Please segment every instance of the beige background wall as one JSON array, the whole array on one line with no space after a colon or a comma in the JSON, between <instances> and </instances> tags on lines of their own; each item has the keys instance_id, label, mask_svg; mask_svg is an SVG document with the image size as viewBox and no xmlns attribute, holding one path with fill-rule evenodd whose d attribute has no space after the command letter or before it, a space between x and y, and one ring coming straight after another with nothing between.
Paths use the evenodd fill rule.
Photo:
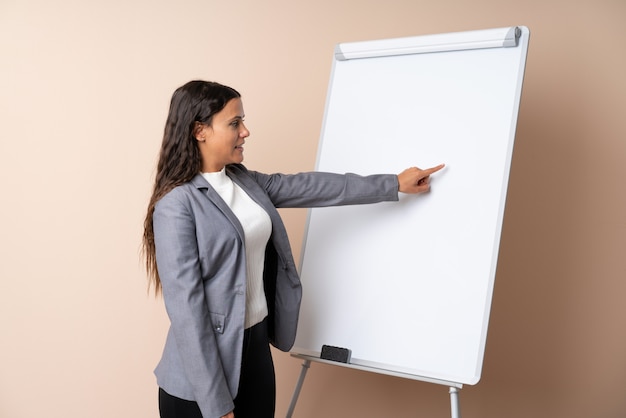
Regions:
<instances>
[{"instance_id":1,"label":"beige background wall","mask_svg":"<svg viewBox=\"0 0 626 418\"><path fill-rule=\"evenodd\" d=\"M192 78L218 80L242 91L251 135L246 152L246 164L258 170L290 172L313 169L334 43L526 24L532 32L482 381L460 391L464 418L537 417L626 417L626 167L626 46L625 0L462 0L168 1L0 0L0 418L55 417L157 417L156 387L152 371L160 355L168 322L161 301L149 296L138 252L143 218L171 91ZM446 387L317 364L310 369L295 417L447 417L450 413ZM278 416L285 415L301 362L283 353L275 353L278 381ZM305 219L305 210L283 211L298 257ZM480 187L480 179L467 178L468 187Z\"/></svg>"}]
</instances>

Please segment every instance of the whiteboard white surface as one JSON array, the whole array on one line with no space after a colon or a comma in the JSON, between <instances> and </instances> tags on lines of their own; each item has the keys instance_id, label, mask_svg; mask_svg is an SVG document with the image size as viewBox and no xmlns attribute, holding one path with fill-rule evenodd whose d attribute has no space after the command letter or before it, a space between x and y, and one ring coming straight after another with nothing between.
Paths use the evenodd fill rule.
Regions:
<instances>
[{"instance_id":1,"label":"whiteboard white surface","mask_svg":"<svg viewBox=\"0 0 626 418\"><path fill-rule=\"evenodd\" d=\"M432 177L430 193L418 196L400 195L400 201L360 206L312 209L309 213L300 269L304 292L298 332L292 353L318 357L323 344L351 349L353 364L372 368L374 372L402 373L419 378L470 384L480 381L500 238L529 34L527 27L520 27L518 46L453 50L334 61L317 161L318 171L351 172L360 174L397 173L410 166L428 167L445 162L446 168ZM394 43L404 46L417 38L385 41L391 51ZM461 44L470 32L451 35Z\"/></svg>"}]
</instances>

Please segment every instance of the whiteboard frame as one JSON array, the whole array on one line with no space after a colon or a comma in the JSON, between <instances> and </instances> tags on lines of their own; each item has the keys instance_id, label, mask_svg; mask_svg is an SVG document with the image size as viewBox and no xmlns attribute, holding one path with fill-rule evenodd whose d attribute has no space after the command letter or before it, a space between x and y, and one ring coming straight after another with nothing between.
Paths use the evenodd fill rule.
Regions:
<instances>
[{"instance_id":1,"label":"whiteboard frame","mask_svg":"<svg viewBox=\"0 0 626 418\"><path fill-rule=\"evenodd\" d=\"M485 348L498 253L506 200L507 188L520 103L529 37L529 29L523 26L476 31L362 42L349 44L341 44L336 47L327 97L326 110L315 169L319 170L328 118L327 112L330 104L336 65L343 60L427 53L448 52L489 48L505 48L510 47L519 48L520 60L519 77L517 83L509 130L508 146L504 163L504 175L502 179L500 208L498 208L491 269L487 292L481 340L477 356L477 371L471 378L466 377L449 379L445 377L426 374L389 363L381 363L355 358L352 364L333 363L319 358L320 351L311 347L298 347L298 339L292 351L292 356L315 361L329 363L351 368L435 383L460 388L464 384L476 384L480 379ZM300 260L300 272L308 255L307 246L310 231L312 214L319 209L310 209L307 218ZM307 293L307 276L303 274L303 291ZM514 37L514 43L511 42L511 33ZM490 41L489 46L484 40ZM367 51L373 51L369 56Z\"/></svg>"}]
</instances>

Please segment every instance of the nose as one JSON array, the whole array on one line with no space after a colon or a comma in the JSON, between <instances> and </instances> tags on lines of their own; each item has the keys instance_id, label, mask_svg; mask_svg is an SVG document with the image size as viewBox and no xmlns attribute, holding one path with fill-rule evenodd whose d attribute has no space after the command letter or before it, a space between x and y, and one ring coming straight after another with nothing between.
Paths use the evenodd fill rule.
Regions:
<instances>
[{"instance_id":1,"label":"nose","mask_svg":"<svg viewBox=\"0 0 626 418\"><path fill-rule=\"evenodd\" d=\"M241 126L240 135L241 138L246 138L250 136L250 132L247 128L242 122Z\"/></svg>"}]
</instances>

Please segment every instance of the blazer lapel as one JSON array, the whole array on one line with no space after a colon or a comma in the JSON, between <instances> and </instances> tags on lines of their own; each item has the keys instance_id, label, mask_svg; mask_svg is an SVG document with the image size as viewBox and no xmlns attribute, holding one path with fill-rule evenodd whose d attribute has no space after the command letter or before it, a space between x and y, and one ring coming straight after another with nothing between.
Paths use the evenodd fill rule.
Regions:
<instances>
[{"instance_id":1,"label":"blazer lapel","mask_svg":"<svg viewBox=\"0 0 626 418\"><path fill-rule=\"evenodd\" d=\"M203 191L204 195L221 211L232 224L236 230L242 242L245 242L245 237L243 229L237 217L221 197L201 174L197 174L192 180L191 182L198 190Z\"/></svg>"},{"instance_id":2,"label":"blazer lapel","mask_svg":"<svg viewBox=\"0 0 626 418\"><path fill-rule=\"evenodd\" d=\"M275 223L274 215L279 215L272 201L258 183L249 176L240 174L240 172L230 169L228 165L226 168L226 173L231 180L240 187L258 204L267 212L272 220L272 223Z\"/></svg>"},{"instance_id":3,"label":"blazer lapel","mask_svg":"<svg viewBox=\"0 0 626 418\"><path fill-rule=\"evenodd\" d=\"M238 185L258 204L267 212L270 217L272 224L272 234L274 237L274 245L285 254L291 254L291 249L288 238L288 235L279 213L271 200L265 191L253 178L227 166L226 169L226 174Z\"/></svg>"}]
</instances>

